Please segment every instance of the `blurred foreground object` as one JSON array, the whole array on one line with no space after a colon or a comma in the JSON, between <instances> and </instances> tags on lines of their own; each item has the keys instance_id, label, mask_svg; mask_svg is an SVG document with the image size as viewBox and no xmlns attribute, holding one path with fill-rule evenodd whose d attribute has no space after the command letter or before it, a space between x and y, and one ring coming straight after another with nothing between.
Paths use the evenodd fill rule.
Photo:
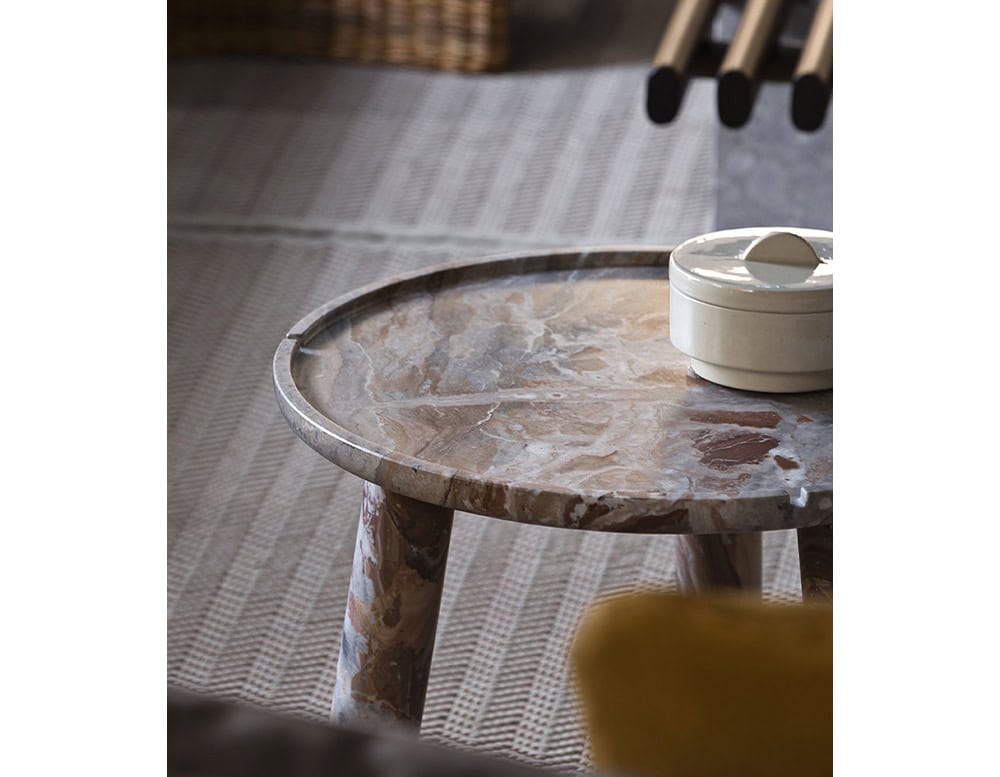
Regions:
<instances>
[{"instance_id":1,"label":"blurred foreground object","mask_svg":"<svg viewBox=\"0 0 1000 777\"><path fill-rule=\"evenodd\" d=\"M170 56L195 55L271 55L387 63L468 72L498 70L506 64L508 53L508 0L170 0L168 7L168 49Z\"/></svg>"},{"instance_id":2,"label":"blurred foreground object","mask_svg":"<svg viewBox=\"0 0 1000 777\"><path fill-rule=\"evenodd\" d=\"M637 593L607 598L594 605L583 618L571 651L596 767L609 771L645 777L758 777L810 777L832 774L832 652L832 607L821 603L787 606L767 605L744 594L686 597L665 593Z\"/></svg>"},{"instance_id":3,"label":"blurred foreground object","mask_svg":"<svg viewBox=\"0 0 1000 777\"><path fill-rule=\"evenodd\" d=\"M389 727L386 734L375 734L280 715L242 704L227 702L170 688L168 694L168 777L372 777L558 777L558 772L543 771L502 760L421 743L415 737Z\"/></svg>"}]
</instances>

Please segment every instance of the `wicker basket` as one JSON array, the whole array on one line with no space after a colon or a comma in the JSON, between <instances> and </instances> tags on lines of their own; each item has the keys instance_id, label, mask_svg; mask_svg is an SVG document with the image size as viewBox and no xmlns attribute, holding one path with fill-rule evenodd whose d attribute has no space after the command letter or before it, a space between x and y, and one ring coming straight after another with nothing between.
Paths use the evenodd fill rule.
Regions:
<instances>
[{"instance_id":1,"label":"wicker basket","mask_svg":"<svg viewBox=\"0 0 1000 777\"><path fill-rule=\"evenodd\" d=\"M168 11L168 46L171 56L218 54L263 55L328 58L364 62L382 62L458 71L500 70L506 63L508 48L508 0L170 0Z\"/></svg>"}]
</instances>

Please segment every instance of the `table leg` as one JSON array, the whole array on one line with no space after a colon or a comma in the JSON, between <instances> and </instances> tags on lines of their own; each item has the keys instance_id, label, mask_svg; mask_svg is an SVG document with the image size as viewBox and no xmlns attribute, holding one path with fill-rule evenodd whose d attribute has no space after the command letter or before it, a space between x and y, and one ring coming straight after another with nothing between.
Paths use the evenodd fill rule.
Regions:
<instances>
[{"instance_id":1,"label":"table leg","mask_svg":"<svg viewBox=\"0 0 1000 777\"><path fill-rule=\"evenodd\" d=\"M394 721L419 726L423 710L454 511L413 500L366 482L359 524L333 700L333 718L340 723Z\"/></svg>"},{"instance_id":2,"label":"table leg","mask_svg":"<svg viewBox=\"0 0 1000 777\"><path fill-rule=\"evenodd\" d=\"M815 599L833 603L833 536L832 525L797 529L800 570L802 585L803 599Z\"/></svg>"},{"instance_id":3,"label":"table leg","mask_svg":"<svg viewBox=\"0 0 1000 777\"><path fill-rule=\"evenodd\" d=\"M738 588L753 591L761 591L761 534L755 533L700 535L682 535L678 537L678 574L680 591L687 593L699 593L718 587Z\"/></svg>"}]
</instances>

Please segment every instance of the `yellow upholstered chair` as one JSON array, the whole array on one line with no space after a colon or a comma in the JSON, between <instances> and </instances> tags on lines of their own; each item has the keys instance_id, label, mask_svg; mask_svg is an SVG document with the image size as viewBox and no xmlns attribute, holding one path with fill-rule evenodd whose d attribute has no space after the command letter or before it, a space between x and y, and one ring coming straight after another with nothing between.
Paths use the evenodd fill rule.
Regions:
<instances>
[{"instance_id":1,"label":"yellow upholstered chair","mask_svg":"<svg viewBox=\"0 0 1000 777\"><path fill-rule=\"evenodd\" d=\"M829 604L768 605L746 594L733 593L691 597L662 593L635 593L607 598L592 606L580 623L570 653L596 767L606 772L641 777L807 777L832 774L832 608Z\"/></svg>"}]
</instances>

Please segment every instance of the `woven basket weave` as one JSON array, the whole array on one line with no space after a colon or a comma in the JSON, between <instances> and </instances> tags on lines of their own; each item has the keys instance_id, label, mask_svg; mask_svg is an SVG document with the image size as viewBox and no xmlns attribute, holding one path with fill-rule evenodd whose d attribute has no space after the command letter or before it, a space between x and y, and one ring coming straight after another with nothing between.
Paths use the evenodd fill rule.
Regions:
<instances>
[{"instance_id":1,"label":"woven basket weave","mask_svg":"<svg viewBox=\"0 0 1000 777\"><path fill-rule=\"evenodd\" d=\"M508 0L169 0L168 49L172 56L217 54L266 55L327 58L364 62L382 62L457 71L499 70L506 64L508 48Z\"/></svg>"}]
</instances>

